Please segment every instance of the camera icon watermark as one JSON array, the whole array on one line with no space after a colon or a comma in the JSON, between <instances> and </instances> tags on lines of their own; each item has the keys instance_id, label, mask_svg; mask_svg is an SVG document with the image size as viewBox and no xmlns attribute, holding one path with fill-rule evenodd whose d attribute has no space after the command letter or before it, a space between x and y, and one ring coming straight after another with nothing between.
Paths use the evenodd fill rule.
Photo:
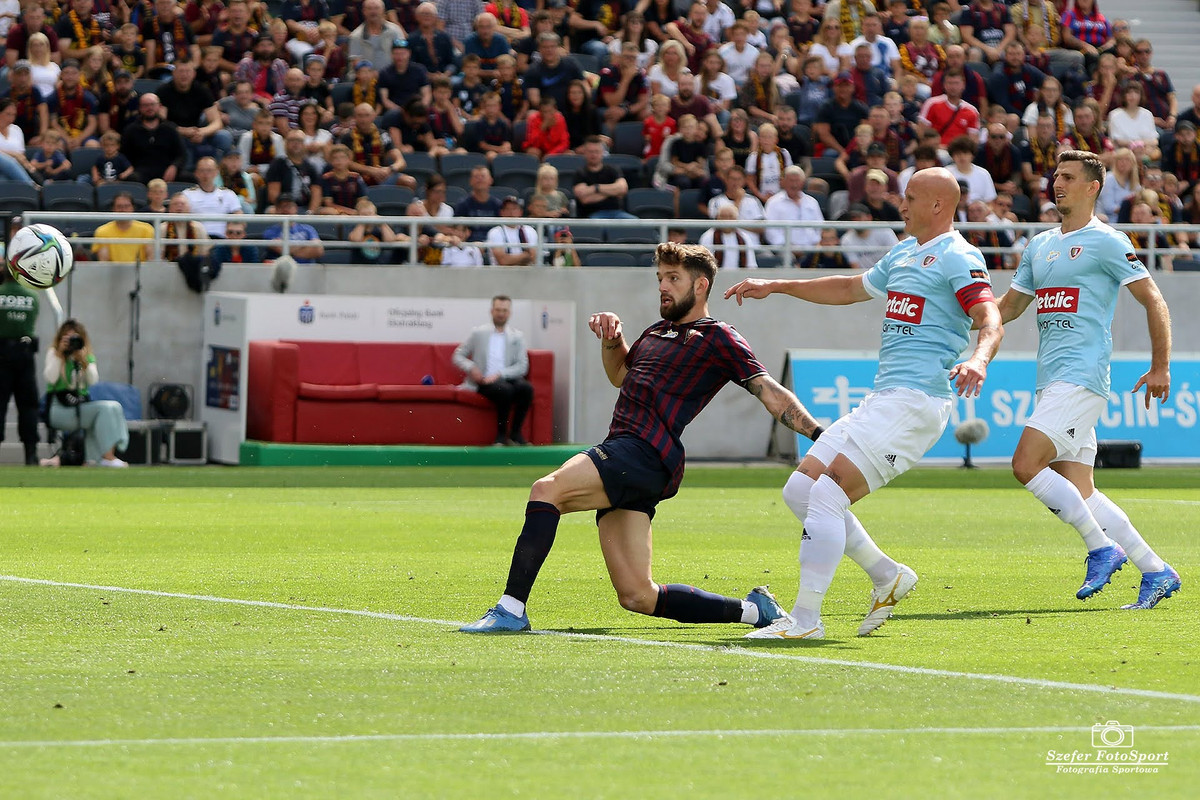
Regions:
<instances>
[{"instance_id":1,"label":"camera icon watermark","mask_svg":"<svg viewBox=\"0 0 1200 800\"><path fill-rule=\"evenodd\" d=\"M1130 725L1123 725L1114 719L1106 722L1094 724L1091 729L1092 744L1093 748L1132 748L1134 744L1134 728Z\"/></svg>"}]
</instances>

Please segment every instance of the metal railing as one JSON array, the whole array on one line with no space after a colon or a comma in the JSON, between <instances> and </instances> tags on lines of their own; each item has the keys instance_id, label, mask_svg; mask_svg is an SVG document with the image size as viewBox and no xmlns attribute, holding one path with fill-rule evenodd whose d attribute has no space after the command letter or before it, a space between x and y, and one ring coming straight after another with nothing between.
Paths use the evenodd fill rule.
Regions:
<instances>
[{"instance_id":1,"label":"metal railing","mask_svg":"<svg viewBox=\"0 0 1200 800\"><path fill-rule=\"evenodd\" d=\"M369 246L383 250L408 250L404 264L420 265L418 237L423 229L462 225L479 230L499 225L529 225L537 233L532 243L507 242L503 247L533 249L535 266L547 265L551 254L567 248L584 249L590 252L652 253L658 242L667 241L671 230L684 230L693 242L705 231L716 226L716 220L692 219L623 220L608 219L487 217L445 218L401 216L267 215L188 214L183 219L200 222L215 221L244 223L260 232L278 223L281 227L279 239L269 240L248 235L242 240L198 240L207 246L236 244L244 246L278 247L281 255L290 255L293 247L305 244L291 237L292 224L304 224L329 233L331 238L320 238L325 249L350 250L363 246L338 236L359 224L386 225L409 238L404 242L372 241ZM95 228L106 222L123 219L147 222L154 228L153 238L119 238L70 235L76 245L149 244L151 261L163 260L165 248L171 245L197 246L198 239L164 237L162 222L180 222L181 214L128 214L31 211L21 215L26 223L43 222L67 231ZM769 229L783 229L786 241L791 241L790 231L805 229L861 230L890 228L903 238L902 224L879 222L738 220L735 227L762 235ZM1149 233L1143 260L1149 270L1161 269L1163 258L1191 255L1187 248L1159 247L1156 235L1200 234L1200 225L1128 225L1114 225L1119 231ZM962 223L955 226L961 232L1003 230L1018 242L1054 225L1043 223L1019 223L1000 225L989 223ZM796 252L786 246L759 243L754 252L776 256L780 267L794 267ZM656 242L617 242L623 229L655 230ZM554 241L549 232L569 226L574 234L585 236L586 242L561 243ZM803 253L844 252L840 246L804 246ZM1020 253L1013 247L980 247L986 255ZM481 249L500 246L481 241L471 241Z\"/></svg>"}]
</instances>

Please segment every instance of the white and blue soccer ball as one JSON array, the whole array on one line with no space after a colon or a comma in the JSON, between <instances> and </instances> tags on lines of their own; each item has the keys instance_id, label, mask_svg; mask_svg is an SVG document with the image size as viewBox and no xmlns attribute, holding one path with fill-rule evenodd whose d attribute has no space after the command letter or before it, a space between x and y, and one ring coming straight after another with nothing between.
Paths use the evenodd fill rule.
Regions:
<instances>
[{"instance_id":1,"label":"white and blue soccer ball","mask_svg":"<svg viewBox=\"0 0 1200 800\"><path fill-rule=\"evenodd\" d=\"M16 280L31 289L42 290L51 288L65 279L73 267L74 259L71 243L61 231L47 224L37 223L20 228L9 243L7 253L7 263L9 271Z\"/></svg>"}]
</instances>

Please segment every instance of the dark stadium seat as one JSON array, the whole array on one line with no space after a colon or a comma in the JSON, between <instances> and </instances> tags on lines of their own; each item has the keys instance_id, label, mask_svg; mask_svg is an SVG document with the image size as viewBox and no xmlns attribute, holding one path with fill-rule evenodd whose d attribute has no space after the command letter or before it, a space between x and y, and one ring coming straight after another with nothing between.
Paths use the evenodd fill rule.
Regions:
<instances>
[{"instance_id":1,"label":"dark stadium seat","mask_svg":"<svg viewBox=\"0 0 1200 800\"><path fill-rule=\"evenodd\" d=\"M103 211L109 210L114 197L122 192L129 193L133 198L135 207L140 209L147 204L147 192L146 187L143 183L128 181L120 182L103 183L96 188L96 208Z\"/></svg>"},{"instance_id":2,"label":"dark stadium seat","mask_svg":"<svg viewBox=\"0 0 1200 800\"><path fill-rule=\"evenodd\" d=\"M72 150L69 156L72 165L71 172L71 178L77 178L83 175L90 175L92 167L103 157L103 150L96 148L77 148Z\"/></svg>"},{"instance_id":3,"label":"dark stadium seat","mask_svg":"<svg viewBox=\"0 0 1200 800\"><path fill-rule=\"evenodd\" d=\"M575 172L583 167L585 162L583 156L569 153L547 156L544 163L555 166L559 173L559 188L569 188L573 186L573 177Z\"/></svg>"},{"instance_id":4,"label":"dark stadium seat","mask_svg":"<svg viewBox=\"0 0 1200 800\"><path fill-rule=\"evenodd\" d=\"M38 209L40 202L38 187L21 182L9 181L0 181L0 211L7 211L17 213L22 213Z\"/></svg>"},{"instance_id":5,"label":"dark stadium seat","mask_svg":"<svg viewBox=\"0 0 1200 800\"><path fill-rule=\"evenodd\" d=\"M1028 222L1036 221L1037 215L1035 214L1032 202L1026 194L1018 192L1012 195L1012 212L1017 215L1020 220Z\"/></svg>"},{"instance_id":6,"label":"dark stadium seat","mask_svg":"<svg viewBox=\"0 0 1200 800\"><path fill-rule=\"evenodd\" d=\"M182 181L171 181L167 183L167 189L168 197L172 197L178 193L179 193L197 186L194 182Z\"/></svg>"},{"instance_id":7,"label":"dark stadium seat","mask_svg":"<svg viewBox=\"0 0 1200 800\"><path fill-rule=\"evenodd\" d=\"M342 103L346 103L353 102L353 81L347 81L335 84L331 87L330 92L332 102L335 109Z\"/></svg>"},{"instance_id":8,"label":"dark stadium seat","mask_svg":"<svg viewBox=\"0 0 1200 800\"><path fill-rule=\"evenodd\" d=\"M385 205L405 207L415 199L415 192L410 188L393 185L377 185L367 187L367 196L379 209Z\"/></svg>"},{"instance_id":9,"label":"dark stadium seat","mask_svg":"<svg viewBox=\"0 0 1200 800\"><path fill-rule=\"evenodd\" d=\"M622 174L630 188L644 188L649 184L643 170L644 164L640 157L615 153L605 156L603 164L617 168Z\"/></svg>"},{"instance_id":10,"label":"dark stadium seat","mask_svg":"<svg viewBox=\"0 0 1200 800\"><path fill-rule=\"evenodd\" d=\"M619 251L591 251L582 257L583 265L589 267L633 267L638 266L637 260L633 254Z\"/></svg>"},{"instance_id":11,"label":"dark stadium seat","mask_svg":"<svg viewBox=\"0 0 1200 800\"><path fill-rule=\"evenodd\" d=\"M678 217L688 219L707 219L707 213L701 213L699 203L702 193L702 189L688 189L680 192L679 199L679 208Z\"/></svg>"},{"instance_id":12,"label":"dark stadium seat","mask_svg":"<svg viewBox=\"0 0 1200 800\"><path fill-rule=\"evenodd\" d=\"M446 192L446 203L454 208L468 196L468 191L462 187L456 186L448 186Z\"/></svg>"},{"instance_id":13,"label":"dark stadium seat","mask_svg":"<svg viewBox=\"0 0 1200 800\"><path fill-rule=\"evenodd\" d=\"M436 160L427 153L415 152L404 154L405 166L402 172L411 176L416 180L417 186L416 191L418 196L423 196L426 182L429 176L439 172Z\"/></svg>"},{"instance_id":14,"label":"dark stadium seat","mask_svg":"<svg viewBox=\"0 0 1200 800\"><path fill-rule=\"evenodd\" d=\"M134 80L134 90L137 94L156 93L162 86L164 82L160 79L144 78L140 78Z\"/></svg>"},{"instance_id":15,"label":"dark stadium seat","mask_svg":"<svg viewBox=\"0 0 1200 800\"><path fill-rule=\"evenodd\" d=\"M630 190L626 198L626 210L630 213L645 219L669 219L675 217L675 195L669 191L650 188L638 188Z\"/></svg>"},{"instance_id":16,"label":"dark stadium seat","mask_svg":"<svg viewBox=\"0 0 1200 800\"><path fill-rule=\"evenodd\" d=\"M42 205L45 210L50 211L79 212L90 212L96 210L93 188L90 184L85 184L72 181L57 181L46 184L42 189Z\"/></svg>"},{"instance_id":17,"label":"dark stadium seat","mask_svg":"<svg viewBox=\"0 0 1200 800\"><path fill-rule=\"evenodd\" d=\"M606 231L606 241L610 243L637 244L657 244L662 240L657 226L629 224L622 224Z\"/></svg>"},{"instance_id":18,"label":"dark stadium seat","mask_svg":"<svg viewBox=\"0 0 1200 800\"><path fill-rule=\"evenodd\" d=\"M642 123L637 121L618 122L614 130L612 153L635 156L639 158L643 156L646 141L642 132Z\"/></svg>"},{"instance_id":19,"label":"dark stadium seat","mask_svg":"<svg viewBox=\"0 0 1200 800\"><path fill-rule=\"evenodd\" d=\"M440 162L440 173L446 179L448 186L458 186L469 190L470 174L476 166L487 166L487 159L483 154L475 153L467 153L465 154L448 154L441 157Z\"/></svg>"},{"instance_id":20,"label":"dark stadium seat","mask_svg":"<svg viewBox=\"0 0 1200 800\"><path fill-rule=\"evenodd\" d=\"M502 183L522 191L535 185L537 172L540 164L536 157L521 153L498 155L491 164L494 179L496 183Z\"/></svg>"},{"instance_id":21,"label":"dark stadium seat","mask_svg":"<svg viewBox=\"0 0 1200 800\"><path fill-rule=\"evenodd\" d=\"M582 71L598 74L601 68L601 63L596 57L586 53L578 52L565 54L564 60L574 62Z\"/></svg>"}]
</instances>

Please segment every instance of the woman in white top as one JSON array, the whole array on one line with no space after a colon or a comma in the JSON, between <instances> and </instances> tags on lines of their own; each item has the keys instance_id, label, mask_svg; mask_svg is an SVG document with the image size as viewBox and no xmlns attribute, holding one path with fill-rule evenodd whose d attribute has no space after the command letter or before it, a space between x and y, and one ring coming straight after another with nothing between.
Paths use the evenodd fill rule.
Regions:
<instances>
[{"instance_id":1,"label":"woman in white top","mask_svg":"<svg viewBox=\"0 0 1200 800\"><path fill-rule=\"evenodd\" d=\"M658 50L658 43L647 35L644 15L636 11L630 11L625 15L622 28L618 36L614 36L608 45L614 61L621 53L622 44L626 41L631 41L638 45L639 50L638 59L638 67L643 70L647 70L654 61Z\"/></svg>"},{"instance_id":2,"label":"woman in white top","mask_svg":"<svg viewBox=\"0 0 1200 800\"><path fill-rule=\"evenodd\" d=\"M1140 106L1143 98L1143 87L1137 80L1129 80L1122 90L1123 106L1110 112L1108 116L1108 129L1110 137L1118 147L1129 147L1137 158L1145 157L1152 161L1159 160L1158 134L1151 111Z\"/></svg>"},{"instance_id":3,"label":"woman in white top","mask_svg":"<svg viewBox=\"0 0 1200 800\"><path fill-rule=\"evenodd\" d=\"M1104 215L1109 222L1115 222L1120 206L1125 199L1140 191L1140 185L1136 158L1129 148L1122 147L1115 151L1113 169L1107 172L1104 183L1099 193L1096 206L1096 213Z\"/></svg>"},{"instance_id":4,"label":"woman in white top","mask_svg":"<svg viewBox=\"0 0 1200 800\"><path fill-rule=\"evenodd\" d=\"M682 72L686 67L686 53L682 44L678 41L673 39L664 43L658 50L658 61L649 71L647 76L650 82L651 94L662 94L671 99L678 94L678 80Z\"/></svg>"},{"instance_id":5,"label":"woman in white top","mask_svg":"<svg viewBox=\"0 0 1200 800\"><path fill-rule=\"evenodd\" d=\"M1071 133L1074 126L1073 114L1070 108L1062 99L1062 87L1060 81L1048 75L1044 80L1040 92L1040 100L1027 106L1022 116L1022 124L1026 126L1028 138L1036 137L1036 126L1039 116L1046 114L1054 118L1056 131L1055 136L1059 140Z\"/></svg>"},{"instance_id":6,"label":"woman in white top","mask_svg":"<svg viewBox=\"0 0 1200 800\"><path fill-rule=\"evenodd\" d=\"M853 52L849 45L843 40L841 25L837 19L826 19L821 25L809 50L809 57L821 57L825 71L830 77L834 77L840 72L849 70Z\"/></svg>"},{"instance_id":7,"label":"woman in white top","mask_svg":"<svg viewBox=\"0 0 1200 800\"><path fill-rule=\"evenodd\" d=\"M701 69L697 83L697 91L709 99L716 108L719 123L723 126L727 123L731 107L738 94L737 87L731 76L724 71L724 59L716 48L710 48L701 62Z\"/></svg>"},{"instance_id":8,"label":"woman in white top","mask_svg":"<svg viewBox=\"0 0 1200 800\"><path fill-rule=\"evenodd\" d=\"M28 37L27 45L33 83L46 99L54 96L59 75L61 70L59 65L51 61L51 51L49 41L45 34L37 32Z\"/></svg>"},{"instance_id":9,"label":"woman in white top","mask_svg":"<svg viewBox=\"0 0 1200 800\"><path fill-rule=\"evenodd\" d=\"M298 115L298 126L305 136L305 146L308 154L306 159L319 175L328 170L327 154L332 141L332 135L330 131L321 127L319 105L315 102L308 102L301 106Z\"/></svg>"},{"instance_id":10,"label":"woman in white top","mask_svg":"<svg viewBox=\"0 0 1200 800\"><path fill-rule=\"evenodd\" d=\"M34 182L28 171L28 162L25 155L25 142L23 132L15 122L16 116L16 106L10 98L0 98L0 180L15 181L33 185Z\"/></svg>"}]
</instances>

